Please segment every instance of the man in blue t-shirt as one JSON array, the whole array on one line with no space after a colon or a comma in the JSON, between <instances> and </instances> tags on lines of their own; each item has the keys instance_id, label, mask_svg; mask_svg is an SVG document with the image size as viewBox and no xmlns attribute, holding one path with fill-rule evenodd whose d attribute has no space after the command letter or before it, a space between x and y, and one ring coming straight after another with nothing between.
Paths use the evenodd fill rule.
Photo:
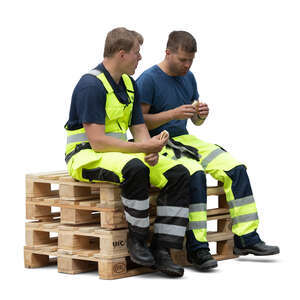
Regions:
<instances>
[{"instance_id":1,"label":"man in blue t-shirt","mask_svg":"<svg viewBox=\"0 0 300 300\"><path fill-rule=\"evenodd\" d=\"M194 124L198 126L203 124L210 112L207 104L200 102L194 75L189 70L192 64L197 48L196 41L192 35L184 31L173 31L169 36L165 59L159 64L154 66L143 72L137 81L145 121L152 137L166 129L169 133L171 138L167 148L163 149L162 154L174 161L178 161L188 168L191 174L189 216L189 222L187 234L187 248L188 260L201 270L216 267L217 263L210 254L207 240L206 189L206 172L223 183L232 220L232 230L234 234L234 253L238 255L252 254L257 255L270 255L279 253L279 248L275 246L269 246L262 242L256 230L258 226L258 217L255 203L245 166L237 161L227 152L219 146L207 143L189 134L186 127L187 119L191 119Z\"/></svg>"},{"instance_id":2,"label":"man in blue t-shirt","mask_svg":"<svg viewBox=\"0 0 300 300\"><path fill-rule=\"evenodd\" d=\"M168 141L168 134L160 134L151 138L144 123L135 82L129 75L133 75L140 59L140 46L143 42L142 36L136 32L121 28L116 28L108 33L105 43L103 62L94 69L80 79L73 93L68 123L64 126L68 134L65 156L68 170L71 176L77 180L89 182L110 182L120 184L122 201L129 231L127 244L130 256L134 262L144 266L152 266L172 277L178 277L183 275L184 269L173 262L170 253L170 248L181 249L183 244L188 218L188 197L190 176L188 170L178 162L170 163L166 157L158 154ZM150 210L149 188L151 184L161 189L157 202L157 217L154 224L154 231L150 250L147 244L149 236L150 220L149 216ZM128 128L131 132L135 141L127 141L126 134Z\"/></svg>"}]
</instances>

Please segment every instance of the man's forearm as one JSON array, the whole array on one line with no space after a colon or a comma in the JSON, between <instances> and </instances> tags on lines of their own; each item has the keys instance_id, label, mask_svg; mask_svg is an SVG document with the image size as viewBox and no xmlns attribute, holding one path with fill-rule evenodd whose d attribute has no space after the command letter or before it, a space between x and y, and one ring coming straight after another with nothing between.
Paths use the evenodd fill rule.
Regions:
<instances>
[{"instance_id":1,"label":"man's forearm","mask_svg":"<svg viewBox=\"0 0 300 300\"><path fill-rule=\"evenodd\" d=\"M148 129L151 130L152 130L172 120L173 120L173 115L172 110L168 110L160 113L154 114L144 114L144 119Z\"/></svg>"},{"instance_id":2,"label":"man's forearm","mask_svg":"<svg viewBox=\"0 0 300 300\"><path fill-rule=\"evenodd\" d=\"M143 153L147 152L147 149L143 142L129 142L125 141L112 137L108 136L104 136L93 140L94 141L90 143L94 151L99 152L114 152L133 153Z\"/></svg>"},{"instance_id":3,"label":"man's forearm","mask_svg":"<svg viewBox=\"0 0 300 300\"><path fill-rule=\"evenodd\" d=\"M133 137L135 142L143 142L148 140L151 139L149 132L145 124L144 123L142 124L134 125L129 128Z\"/></svg>"},{"instance_id":4,"label":"man's forearm","mask_svg":"<svg viewBox=\"0 0 300 300\"><path fill-rule=\"evenodd\" d=\"M129 142L109 136L105 134L105 126L101 124L87 123L83 124L89 142L90 142L92 149L97 152L113 152L136 153L147 153L147 146L144 141L134 142L136 143Z\"/></svg>"}]
</instances>

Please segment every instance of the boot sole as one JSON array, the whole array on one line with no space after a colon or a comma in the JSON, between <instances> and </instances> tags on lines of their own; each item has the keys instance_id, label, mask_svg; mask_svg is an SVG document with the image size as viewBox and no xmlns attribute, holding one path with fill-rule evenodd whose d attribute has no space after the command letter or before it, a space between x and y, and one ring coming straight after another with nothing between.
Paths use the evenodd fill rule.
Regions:
<instances>
[{"instance_id":1,"label":"boot sole","mask_svg":"<svg viewBox=\"0 0 300 300\"><path fill-rule=\"evenodd\" d=\"M210 260L200 265L194 264L193 264L198 270L202 271L210 269L215 268L219 265L218 264L216 260Z\"/></svg>"},{"instance_id":2,"label":"boot sole","mask_svg":"<svg viewBox=\"0 0 300 300\"><path fill-rule=\"evenodd\" d=\"M216 268L218 265L217 261L213 259L209 260L205 262L200 265L195 263L190 259L188 257L188 262L192 264L197 270L202 271L208 270L214 268Z\"/></svg>"},{"instance_id":3,"label":"boot sole","mask_svg":"<svg viewBox=\"0 0 300 300\"><path fill-rule=\"evenodd\" d=\"M141 261L137 259L131 255L130 256L131 261L132 261L137 264L140 265L147 267L153 267L155 265L155 261L151 262L147 262Z\"/></svg>"},{"instance_id":4,"label":"boot sole","mask_svg":"<svg viewBox=\"0 0 300 300\"><path fill-rule=\"evenodd\" d=\"M164 273L171 277L182 277L184 273L184 270L181 272L172 271L172 270L158 266L156 266L156 269L162 272L163 273Z\"/></svg>"},{"instance_id":5,"label":"boot sole","mask_svg":"<svg viewBox=\"0 0 300 300\"><path fill-rule=\"evenodd\" d=\"M233 253L236 255L243 255L245 256L249 254L252 254L256 256L264 256L275 255L280 253L279 249L272 252L263 253L261 252L250 249L244 249L234 248Z\"/></svg>"}]
</instances>

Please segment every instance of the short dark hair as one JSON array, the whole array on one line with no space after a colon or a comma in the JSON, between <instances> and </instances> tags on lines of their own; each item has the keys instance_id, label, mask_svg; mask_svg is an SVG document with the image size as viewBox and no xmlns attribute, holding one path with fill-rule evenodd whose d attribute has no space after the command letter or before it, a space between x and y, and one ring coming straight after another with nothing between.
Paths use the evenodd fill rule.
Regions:
<instances>
[{"instance_id":1,"label":"short dark hair","mask_svg":"<svg viewBox=\"0 0 300 300\"><path fill-rule=\"evenodd\" d=\"M189 33L185 31L174 31L169 34L169 36L167 44L167 49L169 49L172 51L176 52L180 49L184 51L189 53L193 53L197 52L197 43L194 37Z\"/></svg>"},{"instance_id":2,"label":"short dark hair","mask_svg":"<svg viewBox=\"0 0 300 300\"><path fill-rule=\"evenodd\" d=\"M135 31L129 30L123 27L119 27L112 30L108 33L105 42L104 53L104 57L110 57L114 55L117 51L124 50L125 52L129 52L132 48L136 40L138 41L141 46L143 43L143 36Z\"/></svg>"}]
</instances>

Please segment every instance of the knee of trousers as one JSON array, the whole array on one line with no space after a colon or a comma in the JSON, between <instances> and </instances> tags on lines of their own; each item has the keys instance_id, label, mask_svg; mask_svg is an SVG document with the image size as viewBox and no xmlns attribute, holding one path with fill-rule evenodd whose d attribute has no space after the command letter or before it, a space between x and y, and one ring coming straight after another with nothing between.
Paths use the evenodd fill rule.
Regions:
<instances>
[{"instance_id":1,"label":"knee of trousers","mask_svg":"<svg viewBox=\"0 0 300 300\"><path fill-rule=\"evenodd\" d=\"M190 174L188 170L182 165L177 165L167 171L163 174L168 181L164 188L163 187L162 193L167 195L168 201L168 205L180 206L187 207L189 203L189 194Z\"/></svg>"},{"instance_id":2,"label":"knee of trousers","mask_svg":"<svg viewBox=\"0 0 300 300\"><path fill-rule=\"evenodd\" d=\"M146 199L148 196L148 192L150 184L149 181L149 169L140 159L134 158L125 165L122 170L122 175L124 180L121 184L122 192L122 196L131 199Z\"/></svg>"},{"instance_id":3,"label":"knee of trousers","mask_svg":"<svg viewBox=\"0 0 300 300\"><path fill-rule=\"evenodd\" d=\"M243 165L239 165L234 168L230 170L225 172L227 175L232 181L231 189L233 193L235 198L239 198L244 197L251 195L252 195L252 191L248 175L246 169L247 168Z\"/></svg>"},{"instance_id":4,"label":"knee of trousers","mask_svg":"<svg viewBox=\"0 0 300 300\"><path fill-rule=\"evenodd\" d=\"M205 171L199 171L195 173L190 177L190 204L202 203L206 203L207 201L207 189L206 176L204 172Z\"/></svg>"}]
</instances>

